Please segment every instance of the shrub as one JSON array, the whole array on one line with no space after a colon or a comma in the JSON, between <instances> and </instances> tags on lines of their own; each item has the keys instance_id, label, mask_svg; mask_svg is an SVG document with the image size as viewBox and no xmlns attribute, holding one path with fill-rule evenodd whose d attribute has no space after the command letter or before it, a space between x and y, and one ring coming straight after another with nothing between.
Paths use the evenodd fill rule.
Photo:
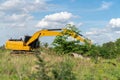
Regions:
<instances>
[{"instance_id":1,"label":"shrub","mask_svg":"<svg viewBox=\"0 0 120 80\"><path fill-rule=\"evenodd\" d=\"M120 54L120 38L118 39L117 39L115 43L116 52L119 56Z\"/></svg>"},{"instance_id":2,"label":"shrub","mask_svg":"<svg viewBox=\"0 0 120 80\"><path fill-rule=\"evenodd\" d=\"M69 60L68 62L68 60L66 61L61 62L55 66L55 69L54 67L52 71L54 78L54 80L77 80L75 73L73 73L73 65L72 61Z\"/></svg>"},{"instance_id":3,"label":"shrub","mask_svg":"<svg viewBox=\"0 0 120 80\"><path fill-rule=\"evenodd\" d=\"M116 51L116 46L114 42L107 42L109 43L104 43L101 48L100 53L100 55L104 58L113 58L117 57L117 51L116 53L117 49Z\"/></svg>"}]
</instances>

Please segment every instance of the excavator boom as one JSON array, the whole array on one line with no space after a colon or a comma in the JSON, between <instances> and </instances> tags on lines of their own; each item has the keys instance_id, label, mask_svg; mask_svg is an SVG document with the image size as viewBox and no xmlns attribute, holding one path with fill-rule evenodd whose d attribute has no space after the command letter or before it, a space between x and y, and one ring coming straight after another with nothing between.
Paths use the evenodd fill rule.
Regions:
<instances>
[{"instance_id":1,"label":"excavator boom","mask_svg":"<svg viewBox=\"0 0 120 80\"><path fill-rule=\"evenodd\" d=\"M53 31L48 29L49 30L42 30L38 31L35 33L33 35L28 41L26 44L27 46L35 40L39 38L39 37L48 36L56 36L62 34L60 32L56 31L54 31L55 29Z\"/></svg>"}]
</instances>

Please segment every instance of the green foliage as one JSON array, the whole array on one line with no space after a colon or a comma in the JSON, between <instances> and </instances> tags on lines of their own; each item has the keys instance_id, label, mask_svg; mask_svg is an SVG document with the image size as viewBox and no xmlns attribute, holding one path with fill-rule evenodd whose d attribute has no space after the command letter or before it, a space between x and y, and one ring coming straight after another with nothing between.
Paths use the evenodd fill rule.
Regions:
<instances>
[{"instance_id":1,"label":"green foliage","mask_svg":"<svg viewBox=\"0 0 120 80\"><path fill-rule=\"evenodd\" d=\"M74 25L67 24L69 25L66 25L66 28L68 30L64 32L63 30L62 34L64 35L60 36L56 36L56 37L53 43L54 47L54 50L59 54L69 54L71 52L77 52L82 53L85 52L80 49L82 46L80 45L80 41L75 40L71 41L68 40L68 37L71 35L68 33L75 32L77 34L79 34L80 30L79 32L79 28L78 30ZM74 35L74 37L75 37L75 36Z\"/></svg>"},{"instance_id":2,"label":"green foliage","mask_svg":"<svg viewBox=\"0 0 120 80\"><path fill-rule=\"evenodd\" d=\"M47 63L41 58L40 57L39 63L40 61L39 65L40 65L38 68L38 72L33 76L38 75L36 76L40 78L33 77L35 78L31 78L29 79L36 80L118 80L120 79L119 74L120 76L120 63L117 62L116 59L110 59L112 60L108 59L106 60L102 59L99 63L98 61L98 64L94 64L93 62L89 61L89 62L85 60L83 60L72 58L71 59L67 58L62 61L54 63L52 66L46 67L42 67L49 64ZM42 70L41 70L42 68L41 67L45 68ZM45 74L45 76L42 75ZM45 71L48 70L50 71ZM41 73L38 73L39 72ZM41 78L42 77L44 78Z\"/></svg>"},{"instance_id":3,"label":"green foliage","mask_svg":"<svg viewBox=\"0 0 120 80\"><path fill-rule=\"evenodd\" d=\"M71 60L69 60L61 62L54 67L56 68L53 68L52 72L54 76L54 79L52 80L77 80L75 73L73 73L73 64Z\"/></svg>"},{"instance_id":4,"label":"green foliage","mask_svg":"<svg viewBox=\"0 0 120 80\"><path fill-rule=\"evenodd\" d=\"M84 75L85 79L83 80L95 80L94 77L94 75L92 74L91 74Z\"/></svg>"},{"instance_id":5,"label":"green foliage","mask_svg":"<svg viewBox=\"0 0 120 80\"><path fill-rule=\"evenodd\" d=\"M99 52L100 46L94 45L90 45L92 46L89 46L85 49L89 49L88 50L84 55L91 57L96 64L98 61L98 57L100 57L100 50Z\"/></svg>"},{"instance_id":6,"label":"green foliage","mask_svg":"<svg viewBox=\"0 0 120 80\"><path fill-rule=\"evenodd\" d=\"M76 33L77 34L81 33L80 32L78 28L77 29L75 25L68 24L65 26L68 31L72 31Z\"/></svg>"},{"instance_id":7,"label":"green foliage","mask_svg":"<svg viewBox=\"0 0 120 80\"><path fill-rule=\"evenodd\" d=\"M57 36L54 42L53 42L53 44L55 46L54 49L58 54L66 54L74 51L77 51L78 50L78 47L76 49L75 46L78 46L78 41L67 41L66 39L68 38L66 36ZM76 50L77 49L77 50Z\"/></svg>"},{"instance_id":8,"label":"green foliage","mask_svg":"<svg viewBox=\"0 0 120 80\"><path fill-rule=\"evenodd\" d=\"M58 63L56 63L57 65L48 66L48 63L43 60L45 59L43 59L38 55L36 56L38 60L37 62L38 68L37 67L37 72L32 74L30 77L30 80L76 80L76 77L72 70L73 68L73 63L69 60Z\"/></svg>"},{"instance_id":9,"label":"green foliage","mask_svg":"<svg viewBox=\"0 0 120 80\"><path fill-rule=\"evenodd\" d=\"M37 63L33 62L36 61L36 57L35 57L32 55L12 55L8 54L11 52L6 51L8 52L0 52L0 80L42 80L40 79L45 80L120 80L120 59L118 55L118 58L111 59L107 59L101 58L99 62L96 64L91 60L82 59L70 57L71 56L65 55L60 56L53 54L46 54L42 55L42 53L37 59ZM93 50L101 49L102 46L91 46L93 49L88 53L92 53L92 51L95 53L97 52ZM33 67L35 66L38 65L38 66L34 71ZM95 54L90 54L86 53L86 54L90 56ZM48 57L50 61L49 62L45 60L48 60ZM44 56L44 59L41 58ZM31 75L32 73L32 77ZM47 50L46 51L47 53ZM44 78L41 78L42 77Z\"/></svg>"},{"instance_id":10,"label":"green foliage","mask_svg":"<svg viewBox=\"0 0 120 80\"><path fill-rule=\"evenodd\" d=\"M110 58L115 58L119 56L120 56L120 39L118 39L114 42L109 42L105 43L100 47L99 52L100 50L100 55L101 57L109 59Z\"/></svg>"},{"instance_id":11,"label":"green foliage","mask_svg":"<svg viewBox=\"0 0 120 80\"><path fill-rule=\"evenodd\" d=\"M114 42L107 42L109 43L104 43L101 48L101 56L105 58L115 58L117 56L116 51L116 44L115 46Z\"/></svg>"},{"instance_id":12,"label":"green foliage","mask_svg":"<svg viewBox=\"0 0 120 80\"><path fill-rule=\"evenodd\" d=\"M0 52L6 52L4 44L3 46L0 46Z\"/></svg>"},{"instance_id":13,"label":"green foliage","mask_svg":"<svg viewBox=\"0 0 120 80\"><path fill-rule=\"evenodd\" d=\"M3 51L1 52L0 53L0 80L29 80L28 77L29 74L30 76L31 68L31 67L34 63L33 59L36 57L32 56L26 55L28 56L22 55L17 56L19 55L10 55L10 51Z\"/></svg>"},{"instance_id":14,"label":"green foliage","mask_svg":"<svg viewBox=\"0 0 120 80\"><path fill-rule=\"evenodd\" d=\"M115 57L120 56L120 39L118 39L114 42L109 42L105 43L101 46L95 45L94 44L90 45L86 40L85 44L82 44L82 46L80 42L75 40L71 41L68 41L68 37L70 36L69 33L74 32L77 34L79 34L80 31L73 25L70 25L70 24L65 27L68 29L66 33L63 32L63 36L57 36L54 41L53 43L54 47L54 50L59 54L68 54L73 52L84 55L85 56L87 56L92 57L96 62L97 60L97 58L100 57L109 59L112 58L117 58Z\"/></svg>"},{"instance_id":15,"label":"green foliage","mask_svg":"<svg viewBox=\"0 0 120 80\"><path fill-rule=\"evenodd\" d=\"M115 58L119 56L119 47L120 47L119 43L120 45L119 41L120 43L119 38L117 41L113 42L108 42L103 44L102 46L92 45L88 52L89 53L91 54L89 54L90 56L95 58L96 57L100 57L108 59L113 58Z\"/></svg>"},{"instance_id":16,"label":"green foliage","mask_svg":"<svg viewBox=\"0 0 120 80\"><path fill-rule=\"evenodd\" d=\"M63 36L57 36L54 41L53 44L55 46L54 49L58 54L68 54L73 52L84 55L85 56L89 56L95 59L97 59L97 58L100 54L99 48L101 47L94 45L90 45L86 40L83 45L82 43L81 45L80 41L72 40L74 41L69 41L67 40L69 36L68 34L64 33ZM80 31L77 31L80 29L78 29L73 25L67 25L67 26L68 31L72 32L70 31L77 33L75 34L79 34Z\"/></svg>"},{"instance_id":17,"label":"green foliage","mask_svg":"<svg viewBox=\"0 0 120 80\"><path fill-rule=\"evenodd\" d=\"M49 44L47 42L43 44L45 48L48 48Z\"/></svg>"},{"instance_id":18,"label":"green foliage","mask_svg":"<svg viewBox=\"0 0 120 80\"><path fill-rule=\"evenodd\" d=\"M117 46L115 46L117 54L120 55L120 38L116 40L115 45Z\"/></svg>"}]
</instances>

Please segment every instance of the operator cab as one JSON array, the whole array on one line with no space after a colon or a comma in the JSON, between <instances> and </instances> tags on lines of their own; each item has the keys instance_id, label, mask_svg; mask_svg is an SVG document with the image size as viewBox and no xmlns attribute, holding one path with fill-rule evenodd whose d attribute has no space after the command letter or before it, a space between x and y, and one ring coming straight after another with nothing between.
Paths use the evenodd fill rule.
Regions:
<instances>
[{"instance_id":1,"label":"operator cab","mask_svg":"<svg viewBox=\"0 0 120 80\"><path fill-rule=\"evenodd\" d=\"M32 48L39 48L40 46L39 39L34 40L31 44L28 45ZM32 36L30 36L26 35L24 39L24 42L27 43Z\"/></svg>"}]
</instances>

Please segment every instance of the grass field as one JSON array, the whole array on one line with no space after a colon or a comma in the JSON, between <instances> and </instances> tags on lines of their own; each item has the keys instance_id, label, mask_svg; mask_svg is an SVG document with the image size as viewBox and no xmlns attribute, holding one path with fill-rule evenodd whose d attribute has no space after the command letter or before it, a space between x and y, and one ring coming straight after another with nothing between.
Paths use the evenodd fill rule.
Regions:
<instances>
[{"instance_id":1,"label":"grass field","mask_svg":"<svg viewBox=\"0 0 120 80\"><path fill-rule=\"evenodd\" d=\"M73 68L73 72L75 73L78 80L120 80L120 58L112 59L111 60L107 59L101 59L97 62L99 63L94 63L93 60L90 60L75 58L67 55L63 56L59 56L54 54L46 53L42 53L41 55L46 62L47 62L49 63L47 64L52 66L58 63L58 64L62 61L68 61L68 58L71 64L74 64ZM37 60L35 56L33 55L10 55L10 51L8 51L0 50L0 80L29 80L29 76L36 71L35 67L37 66L36 63Z\"/></svg>"},{"instance_id":2,"label":"grass field","mask_svg":"<svg viewBox=\"0 0 120 80\"><path fill-rule=\"evenodd\" d=\"M35 62L34 63L35 57L32 55L10 55L10 51L4 51L2 52L1 50L0 55L0 80L24 80L27 76L31 74L31 70L32 66L36 65L34 64Z\"/></svg>"}]
</instances>

